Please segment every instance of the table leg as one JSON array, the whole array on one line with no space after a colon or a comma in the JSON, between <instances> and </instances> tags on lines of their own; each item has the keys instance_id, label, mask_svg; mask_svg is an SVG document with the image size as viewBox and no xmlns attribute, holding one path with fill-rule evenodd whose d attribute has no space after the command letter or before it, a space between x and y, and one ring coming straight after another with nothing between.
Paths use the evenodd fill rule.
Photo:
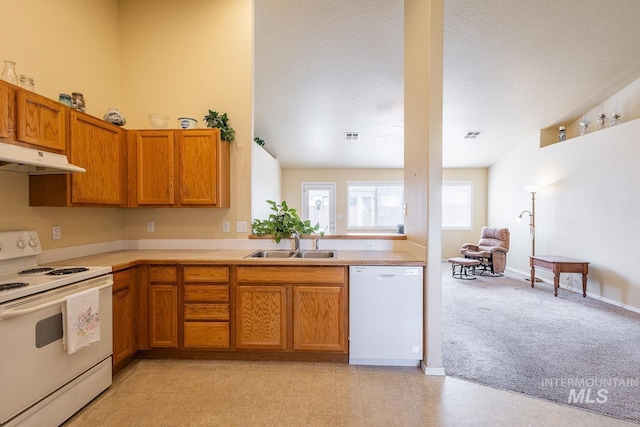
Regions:
<instances>
[{"instance_id":1,"label":"table leg","mask_svg":"<svg viewBox=\"0 0 640 427\"><path fill-rule=\"evenodd\" d=\"M587 274L585 273L583 273L582 276L583 293L583 297L587 298L586 297L586 293L587 281Z\"/></svg>"},{"instance_id":2,"label":"table leg","mask_svg":"<svg viewBox=\"0 0 640 427\"><path fill-rule=\"evenodd\" d=\"M531 266L531 286L533 289L535 282L535 268L533 264Z\"/></svg>"},{"instance_id":3,"label":"table leg","mask_svg":"<svg viewBox=\"0 0 640 427\"><path fill-rule=\"evenodd\" d=\"M555 273L554 276L554 296L557 297L558 295L558 291L560 279L560 273Z\"/></svg>"}]
</instances>

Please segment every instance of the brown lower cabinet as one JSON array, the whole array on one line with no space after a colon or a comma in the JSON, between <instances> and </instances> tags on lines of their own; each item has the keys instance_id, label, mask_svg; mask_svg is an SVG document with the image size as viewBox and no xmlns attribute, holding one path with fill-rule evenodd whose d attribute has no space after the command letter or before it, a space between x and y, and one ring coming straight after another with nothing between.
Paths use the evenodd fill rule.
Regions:
<instances>
[{"instance_id":1,"label":"brown lower cabinet","mask_svg":"<svg viewBox=\"0 0 640 427\"><path fill-rule=\"evenodd\" d=\"M344 307L345 301L345 286L309 286L297 285L292 287L293 295L292 313L293 321L293 349L301 351L331 351L342 352L346 351L346 334L345 330L346 322Z\"/></svg>"},{"instance_id":2,"label":"brown lower cabinet","mask_svg":"<svg viewBox=\"0 0 640 427\"><path fill-rule=\"evenodd\" d=\"M185 349L229 349L230 344L229 323L230 304L229 285L229 266L184 266L183 271L184 284L183 289L184 308L183 337L183 345Z\"/></svg>"},{"instance_id":3,"label":"brown lower cabinet","mask_svg":"<svg viewBox=\"0 0 640 427\"><path fill-rule=\"evenodd\" d=\"M236 290L236 349L262 349L283 350L287 348L287 287L283 285L272 286L268 285L237 285Z\"/></svg>"},{"instance_id":4,"label":"brown lower cabinet","mask_svg":"<svg viewBox=\"0 0 640 427\"><path fill-rule=\"evenodd\" d=\"M345 267L323 266L238 266L236 277L236 349L263 349L293 351L332 352L347 353L347 306L346 289L347 275Z\"/></svg>"},{"instance_id":5,"label":"brown lower cabinet","mask_svg":"<svg viewBox=\"0 0 640 427\"><path fill-rule=\"evenodd\" d=\"M324 360L347 361L348 315L347 289L348 269L344 266L273 266L239 265L206 265L173 263L144 265L139 266L139 286L137 310L139 317L138 343L137 348L139 357L182 357L302 360Z\"/></svg>"},{"instance_id":6,"label":"brown lower cabinet","mask_svg":"<svg viewBox=\"0 0 640 427\"><path fill-rule=\"evenodd\" d=\"M114 371L118 370L134 358L137 350L137 322L136 285L137 281L136 268L128 268L114 273L113 298L112 306L113 312L113 363Z\"/></svg>"},{"instance_id":7,"label":"brown lower cabinet","mask_svg":"<svg viewBox=\"0 0 640 427\"><path fill-rule=\"evenodd\" d=\"M178 348L178 291L177 266L149 266L149 301L148 305L149 309L149 345L153 348Z\"/></svg>"}]
</instances>

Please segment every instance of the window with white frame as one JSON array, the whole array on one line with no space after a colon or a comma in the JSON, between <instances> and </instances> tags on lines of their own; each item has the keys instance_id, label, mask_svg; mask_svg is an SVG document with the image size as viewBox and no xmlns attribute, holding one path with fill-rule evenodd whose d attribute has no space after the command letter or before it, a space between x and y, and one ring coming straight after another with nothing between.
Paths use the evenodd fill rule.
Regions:
<instances>
[{"instance_id":1,"label":"window with white frame","mask_svg":"<svg viewBox=\"0 0 640 427\"><path fill-rule=\"evenodd\" d=\"M348 206L347 213L347 229L388 230L395 230L399 224L404 224L403 206L404 200L404 187L402 181L393 181L389 182L347 182L347 189Z\"/></svg>"},{"instance_id":2,"label":"window with white frame","mask_svg":"<svg viewBox=\"0 0 640 427\"><path fill-rule=\"evenodd\" d=\"M473 186L472 181L443 181L442 186L442 230L472 230L472 218L473 206L472 202Z\"/></svg>"}]
</instances>

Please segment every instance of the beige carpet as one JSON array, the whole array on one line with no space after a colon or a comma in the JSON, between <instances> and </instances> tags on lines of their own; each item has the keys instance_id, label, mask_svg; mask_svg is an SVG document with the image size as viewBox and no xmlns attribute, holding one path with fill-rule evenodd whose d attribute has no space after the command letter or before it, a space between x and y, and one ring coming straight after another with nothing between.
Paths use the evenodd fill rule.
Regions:
<instances>
[{"instance_id":1,"label":"beige carpet","mask_svg":"<svg viewBox=\"0 0 640 427\"><path fill-rule=\"evenodd\" d=\"M446 374L495 387L518 392L640 423L640 314L633 312L561 289L557 298L553 297L553 287L539 283L534 289L521 277L506 277L496 278L479 276L477 280L459 280L451 277L449 263L443 265L443 355Z\"/></svg>"}]
</instances>

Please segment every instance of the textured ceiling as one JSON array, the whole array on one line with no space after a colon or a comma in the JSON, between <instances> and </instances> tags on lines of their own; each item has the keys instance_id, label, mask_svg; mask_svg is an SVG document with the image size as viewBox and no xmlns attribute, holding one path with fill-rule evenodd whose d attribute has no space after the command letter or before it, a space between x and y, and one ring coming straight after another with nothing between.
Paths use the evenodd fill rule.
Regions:
<instances>
[{"instance_id":1,"label":"textured ceiling","mask_svg":"<svg viewBox=\"0 0 640 427\"><path fill-rule=\"evenodd\" d=\"M563 120L577 117L640 76L640 1L636 0L526 0L445 0L443 140L443 167L488 167L506 150L541 129ZM278 157L283 167L403 167L403 2L398 0L312 1L288 0L255 0L255 135L266 140L266 148ZM359 141L345 141L344 132L361 132ZM478 138L471 140L462 138L469 131L483 131Z\"/></svg>"}]
</instances>

